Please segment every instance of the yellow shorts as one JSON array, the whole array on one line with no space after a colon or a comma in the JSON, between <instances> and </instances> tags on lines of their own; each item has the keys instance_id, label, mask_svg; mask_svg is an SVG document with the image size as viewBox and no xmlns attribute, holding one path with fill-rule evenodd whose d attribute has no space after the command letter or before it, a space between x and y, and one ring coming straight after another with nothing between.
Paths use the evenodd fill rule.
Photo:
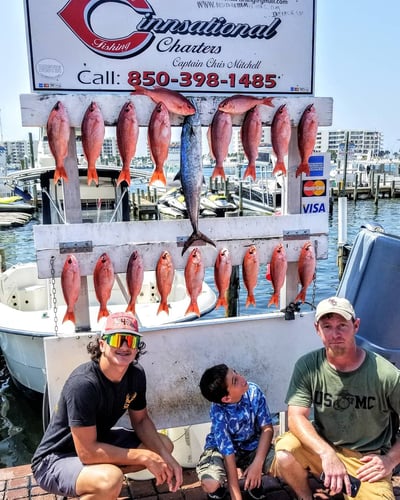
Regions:
<instances>
[{"instance_id":1,"label":"yellow shorts","mask_svg":"<svg viewBox=\"0 0 400 500\"><path fill-rule=\"evenodd\" d=\"M322 472L322 466L320 457L311 450L303 446L297 438L289 431L278 437L275 442L275 452L282 451L290 452L303 467L308 470L318 478ZM380 499L395 500L391 479L391 475L381 480L373 483L366 482L362 482L357 496L357 500L367 500ZM347 470L350 475L356 476L356 472L362 464L359 459L364 455L362 453L344 448L336 448L337 455L344 464ZM276 458L271 467L271 473L277 477ZM351 499L346 494L345 499Z\"/></svg>"}]
</instances>

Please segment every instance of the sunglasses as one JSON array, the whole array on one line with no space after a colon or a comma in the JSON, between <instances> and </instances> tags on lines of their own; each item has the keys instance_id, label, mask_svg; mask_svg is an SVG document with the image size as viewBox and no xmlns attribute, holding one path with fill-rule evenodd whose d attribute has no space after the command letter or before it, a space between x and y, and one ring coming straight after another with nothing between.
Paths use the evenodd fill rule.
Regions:
<instances>
[{"instance_id":1,"label":"sunglasses","mask_svg":"<svg viewBox=\"0 0 400 500\"><path fill-rule=\"evenodd\" d=\"M110 347L116 348L120 348L125 341L128 347L134 349L138 348L141 341L141 337L136 335L121 333L114 333L108 334L102 336L102 337Z\"/></svg>"}]
</instances>

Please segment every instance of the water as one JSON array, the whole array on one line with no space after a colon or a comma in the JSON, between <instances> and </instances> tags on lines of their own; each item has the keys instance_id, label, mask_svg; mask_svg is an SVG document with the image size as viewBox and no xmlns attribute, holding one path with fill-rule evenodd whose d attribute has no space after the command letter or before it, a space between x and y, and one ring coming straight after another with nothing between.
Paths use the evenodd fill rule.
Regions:
<instances>
[{"instance_id":1,"label":"water","mask_svg":"<svg viewBox=\"0 0 400 500\"><path fill-rule=\"evenodd\" d=\"M41 406L40 401L30 401L13 387L2 359L0 359L0 468L29 463L31 456L37 445L42 433L41 422ZM381 199L377 208L372 200L368 200L348 203L348 242L352 242L362 225L368 223L381 224L387 233L398 234L398 221L400 217L400 199ZM335 202L333 213L330 219L329 252L328 259L317 262L317 275L315 287L315 303L322 299L334 294L339 283L336 263L337 251L337 205ZM24 227L5 230L0 230L0 247L5 249L7 267L19 262L29 262L34 258L33 227L39 221L33 220ZM262 264L260 272L259 284L256 289L257 308L245 309L246 290L242 285L239 292L239 313L246 314L253 313L262 313L266 311L266 305L272 292L271 286L265 279L265 264ZM208 314L207 318L223 317L224 312L221 308ZM214 288L212 269L207 269L207 283ZM311 300L312 290L308 291L307 300ZM309 309L308 305L303 306Z\"/></svg>"}]
</instances>

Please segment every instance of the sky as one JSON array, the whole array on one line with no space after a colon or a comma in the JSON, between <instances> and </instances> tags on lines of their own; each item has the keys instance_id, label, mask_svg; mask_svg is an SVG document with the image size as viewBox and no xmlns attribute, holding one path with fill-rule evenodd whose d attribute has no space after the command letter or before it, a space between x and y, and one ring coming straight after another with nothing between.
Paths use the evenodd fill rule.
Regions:
<instances>
[{"instance_id":1,"label":"sky","mask_svg":"<svg viewBox=\"0 0 400 500\"><path fill-rule=\"evenodd\" d=\"M317 0L315 56L315 97L333 97L333 129L358 130L375 130L383 133L384 149L394 152L400 150L400 97L398 92L400 84L400 43L398 39L398 22L400 18L400 0L388 0L381 2L374 0ZM21 126L19 94L31 93L30 86L25 31L23 0L4 0L2 3L0 21L1 72L0 81L0 140L19 140L28 138L28 133L32 131L34 139L38 137L38 130Z\"/></svg>"}]
</instances>

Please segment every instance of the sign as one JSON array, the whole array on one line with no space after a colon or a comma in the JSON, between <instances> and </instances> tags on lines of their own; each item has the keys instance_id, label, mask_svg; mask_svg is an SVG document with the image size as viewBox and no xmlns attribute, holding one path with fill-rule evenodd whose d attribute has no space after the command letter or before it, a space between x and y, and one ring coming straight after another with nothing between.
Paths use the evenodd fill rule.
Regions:
<instances>
[{"instance_id":1,"label":"sign","mask_svg":"<svg viewBox=\"0 0 400 500\"><path fill-rule=\"evenodd\" d=\"M25 0L25 5L30 62L31 90L35 92L64 91L92 91L123 92L132 91L135 85L152 88L159 86L194 95L205 94L290 94L313 95L315 7L315 0L167 0Z\"/></svg>"},{"instance_id":2,"label":"sign","mask_svg":"<svg viewBox=\"0 0 400 500\"><path fill-rule=\"evenodd\" d=\"M329 190L328 182L330 161L330 157L329 153L314 153L309 159L310 175L302 177L302 199L301 212L304 214L310 214L329 213Z\"/></svg>"}]
</instances>

